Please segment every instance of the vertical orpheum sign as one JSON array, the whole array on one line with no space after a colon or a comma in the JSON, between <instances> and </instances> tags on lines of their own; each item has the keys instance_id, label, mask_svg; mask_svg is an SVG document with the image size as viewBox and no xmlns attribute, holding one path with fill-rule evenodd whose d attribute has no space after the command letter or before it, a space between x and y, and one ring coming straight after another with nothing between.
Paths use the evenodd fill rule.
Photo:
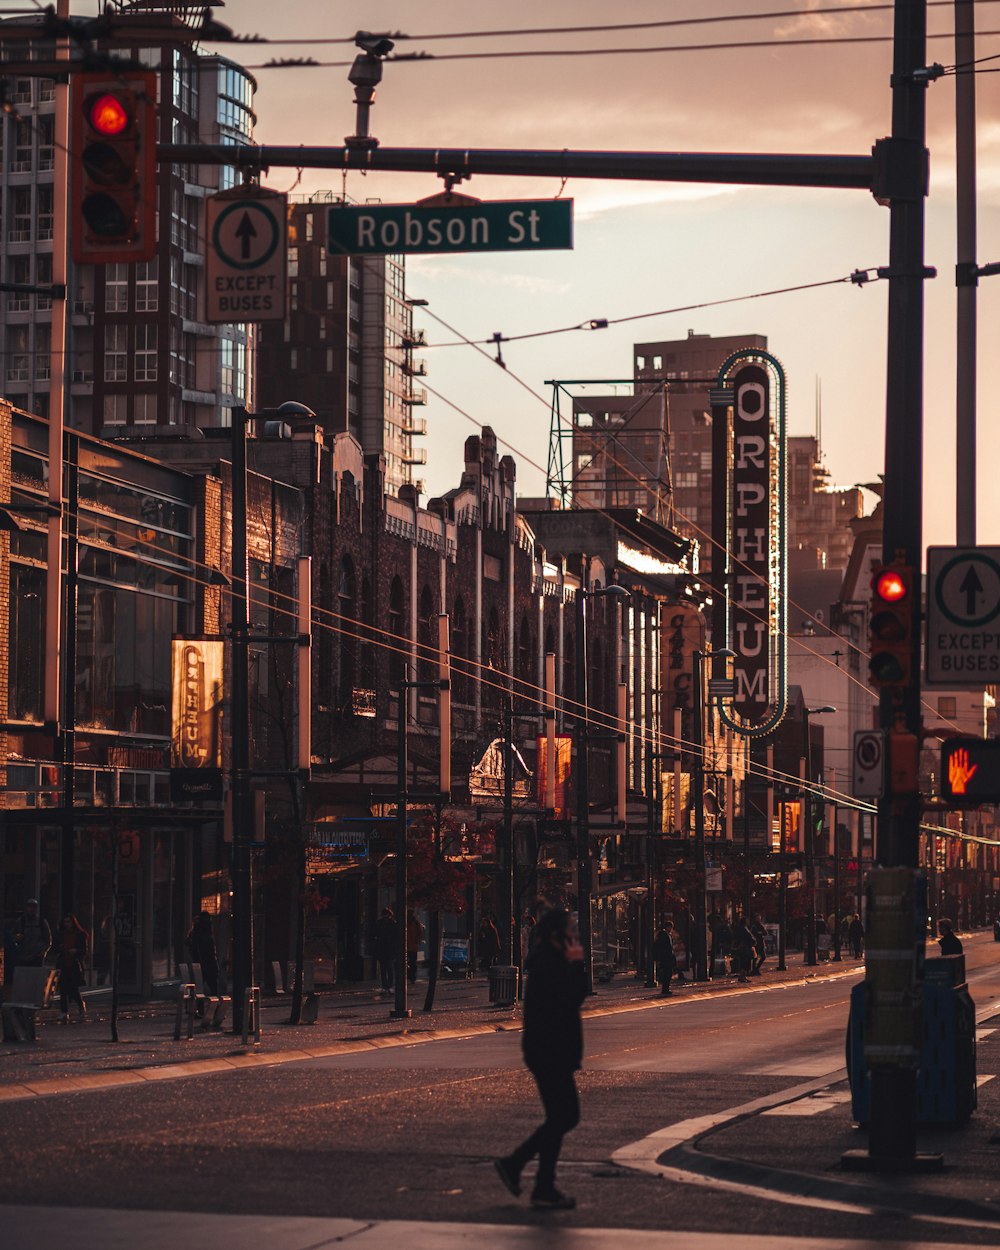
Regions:
<instances>
[{"instance_id":1,"label":"vertical orpheum sign","mask_svg":"<svg viewBox=\"0 0 1000 1250\"><path fill-rule=\"evenodd\" d=\"M733 664L734 696L730 705L720 704L720 714L725 724L745 735L757 736L769 733L781 721L787 706L786 654L785 414L784 409L784 378L779 363L763 351L747 351L730 358L720 372L720 385L732 390L732 447L727 544L730 554L730 602L728 646L736 653Z\"/></svg>"},{"instance_id":2,"label":"vertical orpheum sign","mask_svg":"<svg viewBox=\"0 0 1000 1250\"><path fill-rule=\"evenodd\" d=\"M172 696L171 789L173 801L220 801L222 797L221 716L222 712L223 641L189 638L173 638L172 643Z\"/></svg>"}]
</instances>

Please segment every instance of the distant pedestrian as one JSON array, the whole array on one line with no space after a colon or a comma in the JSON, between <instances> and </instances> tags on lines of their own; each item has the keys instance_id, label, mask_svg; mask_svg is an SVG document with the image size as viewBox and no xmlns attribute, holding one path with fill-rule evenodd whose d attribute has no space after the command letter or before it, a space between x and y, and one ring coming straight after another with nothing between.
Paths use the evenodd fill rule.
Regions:
<instances>
[{"instance_id":1,"label":"distant pedestrian","mask_svg":"<svg viewBox=\"0 0 1000 1250\"><path fill-rule=\"evenodd\" d=\"M424 926L411 908L406 914L407 977L409 982L415 983L417 979L419 947L425 931Z\"/></svg>"},{"instance_id":2,"label":"distant pedestrian","mask_svg":"<svg viewBox=\"0 0 1000 1250\"><path fill-rule=\"evenodd\" d=\"M574 1073L581 1067L583 1047L580 1007L587 993L582 949L576 927L565 910L552 910L540 918L533 931L534 939L527 963L522 1046L525 1063L535 1079L545 1112L544 1123L509 1155L497 1159L494 1164L502 1182L514 1197L521 1193L520 1176L527 1163L537 1155L539 1161L531 1201L536 1209L571 1210L576 1202L555 1187L556 1170L563 1137L579 1123L579 1102Z\"/></svg>"},{"instance_id":3,"label":"distant pedestrian","mask_svg":"<svg viewBox=\"0 0 1000 1250\"><path fill-rule=\"evenodd\" d=\"M186 939L191 956L192 962L200 965L204 987L211 996L219 996L219 971L217 951L212 927L211 916L207 910L201 910L196 917Z\"/></svg>"},{"instance_id":4,"label":"distant pedestrian","mask_svg":"<svg viewBox=\"0 0 1000 1250\"><path fill-rule=\"evenodd\" d=\"M30 898L25 903L24 910L15 925L15 937L18 951L17 958L18 965L32 967L42 967L52 945L52 935L50 926L45 918L40 915L38 899Z\"/></svg>"},{"instance_id":5,"label":"distant pedestrian","mask_svg":"<svg viewBox=\"0 0 1000 1250\"><path fill-rule=\"evenodd\" d=\"M478 933L478 947L481 969L486 972L497 962L500 952L501 943L499 933L492 915L483 916L480 922Z\"/></svg>"},{"instance_id":6,"label":"distant pedestrian","mask_svg":"<svg viewBox=\"0 0 1000 1250\"><path fill-rule=\"evenodd\" d=\"M755 916L752 921L750 927L754 942L754 949L750 972L754 975L761 975L763 965L767 956L767 932L759 916Z\"/></svg>"},{"instance_id":7,"label":"distant pedestrian","mask_svg":"<svg viewBox=\"0 0 1000 1250\"><path fill-rule=\"evenodd\" d=\"M380 975L382 992L392 991L394 987L394 977L398 939L398 926L391 908L385 907L376 923L374 931L374 941L375 955Z\"/></svg>"},{"instance_id":8,"label":"distant pedestrian","mask_svg":"<svg viewBox=\"0 0 1000 1250\"><path fill-rule=\"evenodd\" d=\"M661 987L661 996L671 996L671 982L676 964L676 960L673 944L673 924L669 921L665 921L659 931L652 947L652 956L655 961L657 980Z\"/></svg>"},{"instance_id":9,"label":"distant pedestrian","mask_svg":"<svg viewBox=\"0 0 1000 1250\"><path fill-rule=\"evenodd\" d=\"M86 932L71 913L63 917L60 929L56 953L61 1017L62 1023L68 1023L70 1002L75 1003L82 1019L86 1016L86 1006L81 998L80 987L85 983L85 968L89 944Z\"/></svg>"},{"instance_id":10,"label":"distant pedestrian","mask_svg":"<svg viewBox=\"0 0 1000 1250\"><path fill-rule=\"evenodd\" d=\"M751 970L754 952L754 937L745 919L741 916L737 921L733 933L733 953L734 969L737 973L739 982L746 982Z\"/></svg>"},{"instance_id":11,"label":"distant pedestrian","mask_svg":"<svg viewBox=\"0 0 1000 1250\"><path fill-rule=\"evenodd\" d=\"M964 949L961 941L954 932L952 920L948 919L942 919L938 921L939 934L939 944L942 956L961 955Z\"/></svg>"},{"instance_id":12,"label":"distant pedestrian","mask_svg":"<svg viewBox=\"0 0 1000 1250\"><path fill-rule=\"evenodd\" d=\"M108 983L111 978L111 949L112 918L104 915L95 934L94 943L93 963L97 986L103 986Z\"/></svg>"},{"instance_id":13,"label":"distant pedestrian","mask_svg":"<svg viewBox=\"0 0 1000 1250\"><path fill-rule=\"evenodd\" d=\"M859 914L855 913L848 926L848 938L852 955L856 959L860 959L862 954L864 935L864 928Z\"/></svg>"}]
</instances>

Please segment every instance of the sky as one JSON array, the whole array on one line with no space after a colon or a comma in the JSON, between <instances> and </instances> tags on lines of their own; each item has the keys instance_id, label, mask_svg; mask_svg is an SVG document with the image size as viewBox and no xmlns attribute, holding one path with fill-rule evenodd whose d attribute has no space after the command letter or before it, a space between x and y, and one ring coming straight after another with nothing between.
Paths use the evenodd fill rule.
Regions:
<instances>
[{"instance_id":1,"label":"sky","mask_svg":"<svg viewBox=\"0 0 1000 1250\"><path fill-rule=\"evenodd\" d=\"M458 484L464 439L487 423L516 460L519 494L542 494L548 452L552 379L593 381L592 394L632 374L632 343L700 334L763 333L788 374L790 434L821 434L824 457L835 486L873 481L883 468L887 282L833 285L759 298L766 291L847 278L854 270L888 265L889 212L864 191L732 187L477 176L456 189L481 199L573 198L575 226L573 251L409 257L407 294L429 302L416 316L428 339L427 467L421 473L432 496ZM278 7L270 0L232 0L216 15L239 32L302 43L218 49L251 67L277 56L350 63L355 51L350 40L358 29L404 33L396 49L444 55L598 49L600 55L387 61L371 115L371 131L383 146L864 154L890 130L891 43L833 42L892 33L892 14L862 0L636 0L614 7L592 0L508 1L501 7L432 0L300 0ZM927 110L931 170L926 259L939 273L926 287L924 545L950 545L955 539L955 78L949 75L928 87ZM334 67L256 69L259 142L339 145L356 129L352 90L345 63ZM1000 545L1000 518L992 479L1000 454L993 362L1000 347L999 275L979 283L978 543ZM978 74L978 262L1000 261L1000 77L985 60ZM411 203L444 189L432 175L274 169L263 181L278 190L343 192L359 202ZM537 332L658 312L605 330L551 335L503 345L504 370L495 363L495 349L444 344ZM473 37L471 32L673 21L696 17L726 21L645 29ZM977 57L1000 56L1000 0L976 0ZM953 66L952 7L929 8L929 30L950 36L928 41L928 60ZM794 14L750 21L752 12L780 10ZM689 306L733 298L744 301L696 310ZM690 45L734 43L730 49L694 50ZM686 49L625 54L613 48Z\"/></svg>"}]
</instances>

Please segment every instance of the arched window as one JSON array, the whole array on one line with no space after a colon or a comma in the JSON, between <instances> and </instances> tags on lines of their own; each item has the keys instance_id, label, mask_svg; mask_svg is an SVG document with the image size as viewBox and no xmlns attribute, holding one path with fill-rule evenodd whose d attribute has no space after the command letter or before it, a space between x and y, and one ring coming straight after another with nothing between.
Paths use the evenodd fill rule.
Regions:
<instances>
[{"instance_id":1,"label":"arched window","mask_svg":"<svg viewBox=\"0 0 1000 1250\"><path fill-rule=\"evenodd\" d=\"M390 590L388 616L388 629L391 636L387 641L390 647L389 672L390 686L395 690L403 679L404 667L407 652L406 639L405 594L402 582L398 575L393 578Z\"/></svg>"},{"instance_id":2,"label":"arched window","mask_svg":"<svg viewBox=\"0 0 1000 1250\"><path fill-rule=\"evenodd\" d=\"M450 644L452 659L452 694L455 702L469 702L469 686L467 662L469 651L469 638L465 604L463 599L460 595L455 601L450 624Z\"/></svg>"},{"instance_id":3,"label":"arched window","mask_svg":"<svg viewBox=\"0 0 1000 1250\"><path fill-rule=\"evenodd\" d=\"M374 690L376 683L375 660L374 607L371 578L365 575L362 580L361 602L360 657L360 673L361 683L367 690Z\"/></svg>"},{"instance_id":4,"label":"arched window","mask_svg":"<svg viewBox=\"0 0 1000 1250\"><path fill-rule=\"evenodd\" d=\"M425 681L433 680L437 674L437 615L433 596L430 587L425 584L420 595L418 614L418 680Z\"/></svg>"},{"instance_id":5,"label":"arched window","mask_svg":"<svg viewBox=\"0 0 1000 1250\"><path fill-rule=\"evenodd\" d=\"M535 693L534 688L536 684L536 673L534 667L534 648L532 634L527 616L522 616L518 633L518 640L516 674L521 684L520 693L523 698L532 698Z\"/></svg>"},{"instance_id":6,"label":"arched window","mask_svg":"<svg viewBox=\"0 0 1000 1250\"><path fill-rule=\"evenodd\" d=\"M501 691L504 685L504 674L505 670L503 640L498 612L495 606L490 609L488 618L483 656L483 668L480 675L483 706L493 709L499 708Z\"/></svg>"},{"instance_id":7,"label":"arched window","mask_svg":"<svg viewBox=\"0 0 1000 1250\"><path fill-rule=\"evenodd\" d=\"M335 624L339 640L338 705L345 714L353 711L353 693L356 682L357 640L356 631L357 609L357 588L353 562L346 554L341 563L336 609L338 616Z\"/></svg>"}]
</instances>

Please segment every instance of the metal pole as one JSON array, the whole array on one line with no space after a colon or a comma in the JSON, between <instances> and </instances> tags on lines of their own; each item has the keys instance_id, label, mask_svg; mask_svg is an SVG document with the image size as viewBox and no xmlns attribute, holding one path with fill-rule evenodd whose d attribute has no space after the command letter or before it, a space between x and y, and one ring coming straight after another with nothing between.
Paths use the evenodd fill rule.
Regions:
<instances>
[{"instance_id":1,"label":"metal pole","mask_svg":"<svg viewBox=\"0 0 1000 1250\"><path fill-rule=\"evenodd\" d=\"M786 803L782 800L779 804L779 854L780 858L779 901L778 967L778 971L786 971L787 890L788 880L786 853Z\"/></svg>"},{"instance_id":2,"label":"metal pole","mask_svg":"<svg viewBox=\"0 0 1000 1250\"><path fill-rule=\"evenodd\" d=\"M977 285L976 130L975 21L973 0L955 0L956 124L956 263L957 313L956 346L956 541L959 546L976 546Z\"/></svg>"},{"instance_id":3,"label":"metal pole","mask_svg":"<svg viewBox=\"0 0 1000 1250\"><path fill-rule=\"evenodd\" d=\"M805 962L807 966L817 966L815 913L815 893L814 834L811 822L810 788L812 783L811 772L811 758L808 711L804 709L805 741L805 755L801 763L802 827L804 842L807 905Z\"/></svg>"},{"instance_id":4,"label":"metal pole","mask_svg":"<svg viewBox=\"0 0 1000 1250\"><path fill-rule=\"evenodd\" d=\"M407 913L406 906L407 884L407 782L408 778L407 697L409 686L409 666L404 664L403 675L397 694L397 812L395 893L397 932L394 1008L390 1018L407 1018L412 1014L407 1006Z\"/></svg>"},{"instance_id":5,"label":"metal pole","mask_svg":"<svg viewBox=\"0 0 1000 1250\"><path fill-rule=\"evenodd\" d=\"M832 960L841 962L841 926L842 922L841 909L840 874L840 842L837 818L836 787L836 769L830 768L828 772L828 784L833 800L828 809L831 814L834 880L834 927Z\"/></svg>"},{"instance_id":6,"label":"metal pole","mask_svg":"<svg viewBox=\"0 0 1000 1250\"><path fill-rule=\"evenodd\" d=\"M707 911L704 800L704 766L703 651L697 650L693 653L694 667L694 750L693 769L695 816L696 896L696 930L694 946L696 963L694 979L703 981L708 979L706 940Z\"/></svg>"},{"instance_id":7,"label":"metal pole","mask_svg":"<svg viewBox=\"0 0 1000 1250\"><path fill-rule=\"evenodd\" d=\"M645 779L647 802L647 904L645 949L645 988L655 988L656 982L653 953L656 931L655 871L656 829L656 809L654 789L654 762L652 749L647 749L645 763Z\"/></svg>"},{"instance_id":8,"label":"metal pole","mask_svg":"<svg viewBox=\"0 0 1000 1250\"><path fill-rule=\"evenodd\" d=\"M585 591L582 584L577 592L575 604L576 665L577 727L577 872L578 916L580 939L583 949L586 990L588 994L594 994L593 973L591 909L592 885L592 863L590 849L589 821L588 732L588 692L587 688Z\"/></svg>"},{"instance_id":9,"label":"metal pole","mask_svg":"<svg viewBox=\"0 0 1000 1250\"><path fill-rule=\"evenodd\" d=\"M249 782L250 760L248 568L247 533L247 474L246 443L248 414L244 407L231 408L231 623L232 645L231 750L232 767L231 784L233 906L233 1033L242 1034L246 992L253 982L253 945Z\"/></svg>"},{"instance_id":10,"label":"metal pole","mask_svg":"<svg viewBox=\"0 0 1000 1250\"><path fill-rule=\"evenodd\" d=\"M749 925L752 903L752 888L753 876L751 860L751 816L750 812L751 800L751 740L747 738L746 743L744 801L744 849L745 871L744 906L744 919Z\"/></svg>"},{"instance_id":11,"label":"metal pole","mask_svg":"<svg viewBox=\"0 0 1000 1250\"><path fill-rule=\"evenodd\" d=\"M513 776L513 694L508 688L505 715L503 764L504 772L503 814L503 844L502 885L500 913L501 959L509 967L515 963L514 925L515 921L514 894Z\"/></svg>"}]
</instances>

